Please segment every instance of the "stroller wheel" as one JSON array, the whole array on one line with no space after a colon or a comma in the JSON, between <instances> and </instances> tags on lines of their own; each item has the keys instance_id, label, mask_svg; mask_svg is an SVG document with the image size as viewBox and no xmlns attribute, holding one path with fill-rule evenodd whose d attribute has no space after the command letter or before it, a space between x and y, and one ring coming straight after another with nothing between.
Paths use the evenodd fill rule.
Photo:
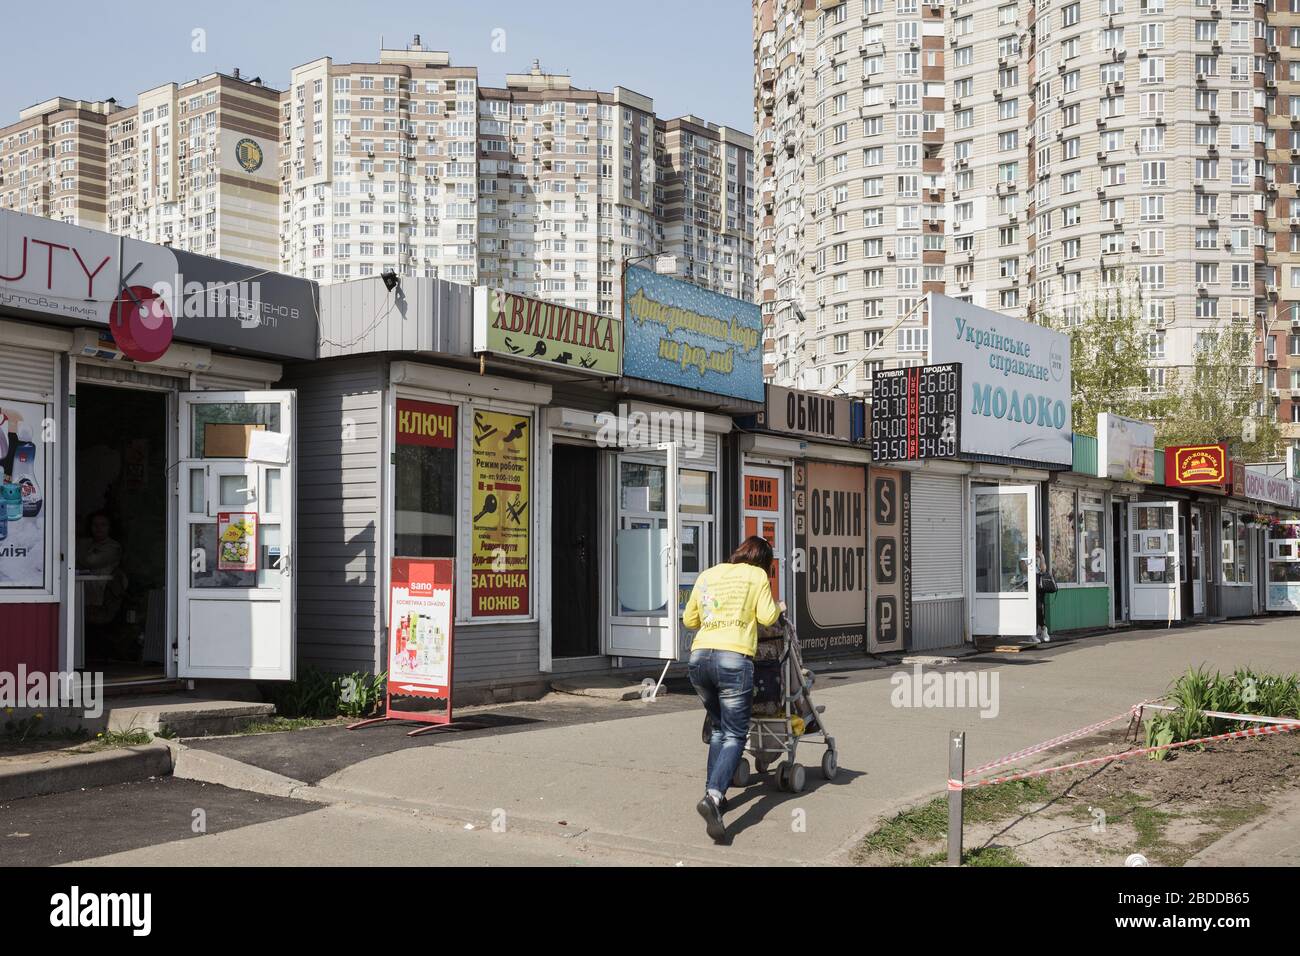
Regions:
<instances>
[{"instance_id":1,"label":"stroller wheel","mask_svg":"<svg viewBox=\"0 0 1300 956\"><path fill-rule=\"evenodd\" d=\"M786 791L789 789L788 782L788 776L789 764L784 762L778 765L776 773L776 783L779 790Z\"/></svg>"},{"instance_id":2,"label":"stroller wheel","mask_svg":"<svg viewBox=\"0 0 1300 956\"><path fill-rule=\"evenodd\" d=\"M803 791L806 783L806 772L804 767L797 763L789 764L789 768L786 775L788 789L794 793L799 793Z\"/></svg>"},{"instance_id":3,"label":"stroller wheel","mask_svg":"<svg viewBox=\"0 0 1300 956\"><path fill-rule=\"evenodd\" d=\"M732 778L732 786L739 788L744 788L751 782L751 772L749 764L747 760L743 758L738 764Z\"/></svg>"},{"instance_id":4,"label":"stroller wheel","mask_svg":"<svg viewBox=\"0 0 1300 956\"><path fill-rule=\"evenodd\" d=\"M755 762L755 768L758 774L765 774L770 768L771 764L769 760L761 758L757 758Z\"/></svg>"},{"instance_id":5,"label":"stroller wheel","mask_svg":"<svg viewBox=\"0 0 1300 956\"><path fill-rule=\"evenodd\" d=\"M823 755L821 762L821 772L824 779L830 781L834 779L838 770L838 763L836 751L834 749L828 748Z\"/></svg>"}]
</instances>

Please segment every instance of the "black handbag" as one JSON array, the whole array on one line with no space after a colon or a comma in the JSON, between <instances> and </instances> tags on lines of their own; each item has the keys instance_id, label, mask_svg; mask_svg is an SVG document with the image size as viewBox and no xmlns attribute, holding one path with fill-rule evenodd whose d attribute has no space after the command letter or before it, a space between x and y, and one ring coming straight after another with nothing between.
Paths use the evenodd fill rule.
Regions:
<instances>
[{"instance_id":1,"label":"black handbag","mask_svg":"<svg viewBox=\"0 0 1300 956\"><path fill-rule=\"evenodd\" d=\"M1039 573L1037 580L1037 588L1040 593L1047 594L1052 594L1057 592L1058 588L1053 576L1049 573Z\"/></svg>"}]
</instances>

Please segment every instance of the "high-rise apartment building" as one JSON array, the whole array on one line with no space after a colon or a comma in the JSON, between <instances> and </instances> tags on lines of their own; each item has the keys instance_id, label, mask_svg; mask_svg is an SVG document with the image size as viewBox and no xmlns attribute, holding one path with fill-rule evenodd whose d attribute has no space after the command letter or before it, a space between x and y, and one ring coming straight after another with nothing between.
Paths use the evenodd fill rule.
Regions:
<instances>
[{"instance_id":1,"label":"high-rise apartment building","mask_svg":"<svg viewBox=\"0 0 1300 956\"><path fill-rule=\"evenodd\" d=\"M687 281L718 292L752 301L754 286L752 247L754 236L754 198L752 136L727 127L721 127L692 115L656 122L656 153L659 180L656 189L656 213L659 249L676 259L677 274Z\"/></svg>"},{"instance_id":2,"label":"high-rise apartment building","mask_svg":"<svg viewBox=\"0 0 1300 956\"><path fill-rule=\"evenodd\" d=\"M107 227L106 122L120 110L114 100L86 101L57 97L20 111L18 121L0 129L0 208L8 209L101 230Z\"/></svg>"},{"instance_id":3,"label":"high-rise apartment building","mask_svg":"<svg viewBox=\"0 0 1300 956\"><path fill-rule=\"evenodd\" d=\"M696 193L713 215L687 233L658 219L658 161L672 152L659 149L653 100L620 86L607 93L575 88L567 75L544 72L536 62L528 73L507 74L504 87L481 87L476 67L452 67L448 53L424 49L418 38L403 50L382 50L377 63L335 64L327 57L296 68L282 100L282 269L323 282L376 275L386 270L496 286L607 314L619 311L622 263L661 251L677 251L683 236L699 237L699 273L742 290L752 256L744 231L748 207L744 192L748 155L741 135L693 121L717 165ZM685 215L679 203L670 215Z\"/></svg>"},{"instance_id":4,"label":"high-rise apartment building","mask_svg":"<svg viewBox=\"0 0 1300 956\"><path fill-rule=\"evenodd\" d=\"M173 82L141 93L135 105L112 114L107 123L108 231L131 238L269 269L278 269L279 91L266 87L259 78L244 79L237 70L230 75L215 73L178 85Z\"/></svg>"},{"instance_id":5,"label":"high-rise apartment building","mask_svg":"<svg viewBox=\"0 0 1300 956\"><path fill-rule=\"evenodd\" d=\"M327 56L295 68L281 100L281 270L325 282L374 275L391 268L404 275L438 275L455 281L472 282L477 280L477 74L472 67L452 67L447 53L423 50L417 42L411 50L384 50L377 64L336 64Z\"/></svg>"},{"instance_id":6,"label":"high-rise apartment building","mask_svg":"<svg viewBox=\"0 0 1300 956\"><path fill-rule=\"evenodd\" d=\"M544 73L535 61L530 73L506 75L506 87L481 89L480 266L481 282L609 315L621 312L621 271L624 261L656 252L654 191L656 182L654 106L652 99L618 86L607 93L572 88L569 76Z\"/></svg>"},{"instance_id":7,"label":"high-rise apartment building","mask_svg":"<svg viewBox=\"0 0 1300 956\"><path fill-rule=\"evenodd\" d=\"M607 92L575 88L567 75L544 72L536 61L526 73L507 74L504 87L482 87L474 66L453 66L448 52L424 49L418 36L405 49L383 49L376 63L336 63L326 56L294 68L283 93L241 76L218 74L144 91L132 107L57 99L24 111L18 123L0 132L0 206L67 219L132 237L327 282L396 273L496 286L607 314L621 311L621 276L625 263L671 253L684 279L745 299L753 297L753 180L751 140L747 135L691 115L660 121L651 98L617 85Z\"/></svg>"},{"instance_id":8,"label":"high-rise apartment building","mask_svg":"<svg viewBox=\"0 0 1300 956\"><path fill-rule=\"evenodd\" d=\"M924 360L929 334L916 316L882 338L930 290L1022 317L1073 320L1121 290L1147 321L1151 389L1162 388L1171 367L1190 366L1209 334L1231 326L1257 341L1263 399L1291 437L1300 437L1300 378L1300 301L1300 198L1300 16L1242 0L986 0L941 4L912 0L755 0L754 15L759 284L768 325L769 377L776 383L864 393L871 363L910 364ZM869 363L854 365L866 348L878 343Z\"/></svg>"}]
</instances>

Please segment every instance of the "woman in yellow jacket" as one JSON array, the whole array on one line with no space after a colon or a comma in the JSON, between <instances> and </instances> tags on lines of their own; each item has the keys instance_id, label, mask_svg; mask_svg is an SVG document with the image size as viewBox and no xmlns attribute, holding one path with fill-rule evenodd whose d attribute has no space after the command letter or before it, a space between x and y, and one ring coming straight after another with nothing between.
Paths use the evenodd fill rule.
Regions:
<instances>
[{"instance_id":1,"label":"woman in yellow jacket","mask_svg":"<svg viewBox=\"0 0 1300 956\"><path fill-rule=\"evenodd\" d=\"M710 716L713 729L709 746L706 793L697 806L710 836L717 842L727 837L722 817L726 790L744 753L753 702L753 660L757 647L757 624L770 625L776 622L782 609L773 600L769 579L772 560L771 546L757 536L747 538L725 563L709 568L698 577L684 611L683 624L697 632L690 652L689 677Z\"/></svg>"}]
</instances>

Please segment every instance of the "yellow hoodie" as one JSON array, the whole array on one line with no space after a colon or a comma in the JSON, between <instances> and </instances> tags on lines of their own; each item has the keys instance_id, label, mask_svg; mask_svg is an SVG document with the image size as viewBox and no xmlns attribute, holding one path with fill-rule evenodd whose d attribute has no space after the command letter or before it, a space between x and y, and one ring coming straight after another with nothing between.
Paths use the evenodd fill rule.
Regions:
<instances>
[{"instance_id":1,"label":"yellow hoodie","mask_svg":"<svg viewBox=\"0 0 1300 956\"><path fill-rule=\"evenodd\" d=\"M697 578L683 615L683 622L688 629L698 630L691 649L715 649L732 651L752 657L757 649L757 623L771 626L779 617L779 609L773 598L767 574L757 567L746 564L723 563L707 569Z\"/></svg>"}]
</instances>

